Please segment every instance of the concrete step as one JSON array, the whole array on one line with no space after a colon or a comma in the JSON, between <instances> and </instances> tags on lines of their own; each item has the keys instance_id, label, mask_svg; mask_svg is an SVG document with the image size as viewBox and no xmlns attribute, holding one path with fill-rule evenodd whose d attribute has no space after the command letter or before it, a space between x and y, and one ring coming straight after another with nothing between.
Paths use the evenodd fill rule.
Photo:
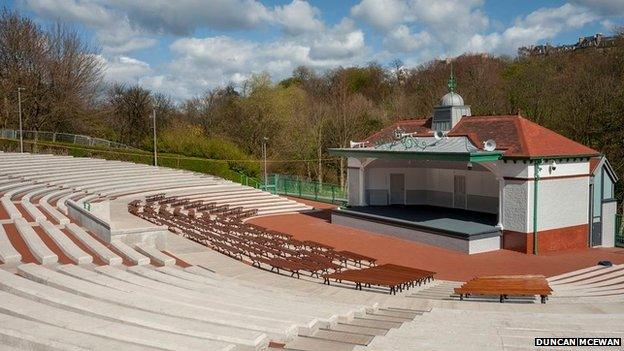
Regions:
<instances>
[{"instance_id":1,"label":"concrete step","mask_svg":"<svg viewBox=\"0 0 624 351\"><path fill-rule=\"evenodd\" d=\"M397 328L401 326L401 323L386 321L367 318L354 318L349 324L357 326L369 327L373 328L386 329Z\"/></svg>"},{"instance_id":2,"label":"concrete step","mask_svg":"<svg viewBox=\"0 0 624 351\"><path fill-rule=\"evenodd\" d=\"M274 332L280 326L287 336L290 332L288 324L298 327L299 335L310 335L319 328L320 324L317 320L296 313L280 312L265 306L255 306L249 307L235 300L230 300L223 302L208 295L198 296L187 290L173 287L165 291L155 288L142 286L140 277L133 278L130 273L130 281L136 282L137 284L119 280L106 275L90 271L71 265L66 265L58 268L60 272L108 288L126 292L149 296L160 301L159 305L164 306L171 305L174 309L173 316L192 308L194 314L200 314L202 319L213 318L218 321L232 325L237 325L241 320L248 327L255 324L270 322ZM102 297L106 299L111 299L116 295L112 293ZM117 269L112 269L108 271L120 271Z\"/></svg>"},{"instance_id":3,"label":"concrete step","mask_svg":"<svg viewBox=\"0 0 624 351\"><path fill-rule=\"evenodd\" d=\"M4 263L10 263L8 264L20 262L22 257L20 253L15 249L9 239L3 226L0 224L0 260Z\"/></svg>"},{"instance_id":4,"label":"concrete step","mask_svg":"<svg viewBox=\"0 0 624 351\"><path fill-rule=\"evenodd\" d=\"M411 312L405 311L393 310L386 308L381 308L375 312L370 314L377 315L389 316L394 317L412 319L416 318L418 316L422 315L422 312Z\"/></svg>"},{"instance_id":5,"label":"concrete step","mask_svg":"<svg viewBox=\"0 0 624 351\"><path fill-rule=\"evenodd\" d=\"M79 247L59 229L47 220L45 220L40 222L40 226L43 228L46 233L55 243L59 247L63 253L73 261L78 264L88 264L93 262L93 258Z\"/></svg>"},{"instance_id":6,"label":"concrete step","mask_svg":"<svg viewBox=\"0 0 624 351\"><path fill-rule=\"evenodd\" d=\"M268 304L274 304L277 299L283 304L282 309L296 308L301 313L314 316L323 316L332 320L342 319L343 320L348 320L354 316L356 312L364 312L367 306L363 306L324 301L321 303L313 304L314 299L309 297L273 292L269 294L259 293L259 287L253 288L244 287L239 285L220 281L212 281L207 278L203 283L185 280L170 274L166 273L166 270L156 270L136 266L134 267L129 267L128 271L144 277L174 286L181 287L201 292L207 292L213 294L224 294L233 298L246 299L250 296L255 296L254 299L257 304L267 303ZM174 270L170 268L169 271Z\"/></svg>"},{"instance_id":7,"label":"concrete step","mask_svg":"<svg viewBox=\"0 0 624 351\"><path fill-rule=\"evenodd\" d=\"M334 330L322 329L313 334L312 338L334 341L352 344L367 345L373 338L373 336Z\"/></svg>"},{"instance_id":8,"label":"concrete step","mask_svg":"<svg viewBox=\"0 0 624 351\"><path fill-rule=\"evenodd\" d=\"M137 251L153 260L157 263L164 266L171 266L175 265L176 261L175 259L163 253L153 246L142 243L136 243L135 247Z\"/></svg>"},{"instance_id":9,"label":"concrete step","mask_svg":"<svg viewBox=\"0 0 624 351\"><path fill-rule=\"evenodd\" d=\"M370 336L384 335L387 333L387 329L383 328L377 328L360 326L349 324L339 323L331 329L337 331L342 331L352 333L356 333L364 335L372 335Z\"/></svg>"},{"instance_id":10,"label":"concrete step","mask_svg":"<svg viewBox=\"0 0 624 351\"><path fill-rule=\"evenodd\" d=\"M237 344L242 347L255 350L269 343L266 334L247 329L225 326L198 320L191 320L192 316L176 317L154 310L154 306L158 305L158 301L151 301L148 296L132 296L131 294L117 293L94 284L86 283L37 265L32 264L18 266L18 273L25 279L0 270L0 288L30 299L84 314L158 330L181 334L199 338ZM99 300L111 295L108 301ZM59 290L63 288L71 292ZM163 310L167 306L161 306Z\"/></svg>"},{"instance_id":11,"label":"concrete step","mask_svg":"<svg viewBox=\"0 0 624 351\"><path fill-rule=\"evenodd\" d=\"M574 271L573 271L558 275L547 278L548 281L552 284L564 279L576 276L604 268L604 266L592 266L586 268Z\"/></svg>"},{"instance_id":12,"label":"concrete step","mask_svg":"<svg viewBox=\"0 0 624 351\"><path fill-rule=\"evenodd\" d=\"M293 341L286 344L286 349L290 350L309 351L317 351L321 350L326 351L352 351L355 345L348 343L344 343L328 340L318 339L311 337L299 337Z\"/></svg>"},{"instance_id":13,"label":"concrete step","mask_svg":"<svg viewBox=\"0 0 624 351\"><path fill-rule=\"evenodd\" d=\"M150 258L140 253L128 245L123 242L119 240L112 240L110 244L118 251L128 259L128 260L137 265L146 265L150 263Z\"/></svg>"},{"instance_id":14,"label":"concrete step","mask_svg":"<svg viewBox=\"0 0 624 351\"><path fill-rule=\"evenodd\" d=\"M0 313L0 350L6 351L13 350L82 350L105 351L113 350L136 351L146 351L155 350L155 348L140 345L73 331L68 329L42 323Z\"/></svg>"},{"instance_id":15,"label":"concrete step","mask_svg":"<svg viewBox=\"0 0 624 351\"><path fill-rule=\"evenodd\" d=\"M66 229L78 240L87 247L98 256L102 260L110 265L120 265L123 261L121 257L120 257L109 249L107 247L77 225L73 223L69 223L71 224L66 225Z\"/></svg>"},{"instance_id":16,"label":"concrete step","mask_svg":"<svg viewBox=\"0 0 624 351\"><path fill-rule=\"evenodd\" d=\"M27 245L29 250L40 264L50 264L58 262L58 256L50 250L33 229L28 222L21 218L17 218L14 222L19 234Z\"/></svg>"},{"instance_id":17,"label":"concrete step","mask_svg":"<svg viewBox=\"0 0 624 351\"><path fill-rule=\"evenodd\" d=\"M194 337L145 328L123 323L97 318L79 313L68 311L61 308L54 307L4 292L0 290L0 313L8 314L74 331L141 345L169 350L234 350L236 346L232 344L207 340Z\"/></svg>"},{"instance_id":18,"label":"concrete step","mask_svg":"<svg viewBox=\"0 0 624 351\"><path fill-rule=\"evenodd\" d=\"M381 314L371 313L367 313L364 317L369 319L381 321L386 321L400 323L408 322L413 320L413 318L410 318L391 316Z\"/></svg>"}]
</instances>

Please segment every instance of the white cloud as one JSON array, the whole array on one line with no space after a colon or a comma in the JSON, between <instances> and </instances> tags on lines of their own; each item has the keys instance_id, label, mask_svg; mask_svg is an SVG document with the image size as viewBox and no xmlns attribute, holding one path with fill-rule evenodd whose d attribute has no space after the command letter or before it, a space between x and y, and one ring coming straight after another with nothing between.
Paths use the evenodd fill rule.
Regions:
<instances>
[{"instance_id":1,"label":"white cloud","mask_svg":"<svg viewBox=\"0 0 624 351\"><path fill-rule=\"evenodd\" d=\"M119 20L113 25L107 26L96 31L95 37L102 46L105 53L114 54L121 54L149 48L157 44L158 41L154 38L132 28L126 20Z\"/></svg>"},{"instance_id":2,"label":"white cloud","mask_svg":"<svg viewBox=\"0 0 624 351\"><path fill-rule=\"evenodd\" d=\"M362 54L366 48L363 31L357 28L352 20L344 19L340 23L333 28L325 32L315 36L312 43L310 55L312 59L319 60L336 60L353 58Z\"/></svg>"},{"instance_id":3,"label":"white cloud","mask_svg":"<svg viewBox=\"0 0 624 351\"><path fill-rule=\"evenodd\" d=\"M570 0L571 3L583 6L589 10L596 13L607 16L624 16L624 1L620 0Z\"/></svg>"},{"instance_id":4,"label":"white cloud","mask_svg":"<svg viewBox=\"0 0 624 351\"><path fill-rule=\"evenodd\" d=\"M60 20L83 23L88 26L95 27L105 26L116 20L109 9L105 8L98 0L21 0L22 5L28 8L41 17L56 20Z\"/></svg>"},{"instance_id":5,"label":"white cloud","mask_svg":"<svg viewBox=\"0 0 624 351\"><path fill-rule=\"evenodd\" d=\"M296 0L273 6L266 5L258 0L16 0L21 6L42 19L63 21L81 24L93 31L93 37L103 48L100 58L106 64L106 79L140 84L181 99L196 95L209 88L230 83L239 84L252 74L266 71L275 79L286 78L299 64L319 69L362 64L374 60L385 64L398 56L410 67L433 58L458 55L468 51L513 54L518 47L556 39L559 34L599 21L606 27L615 23L624 12L624 0L569 0L563 6L539 9L508 23L491 20L484 11L485 0L362 0L350 9L350 15L332 26L324 23L321 11L311 2ZM154 67L131 57L133 52L152 48L155 56L170 60ZM164 53L156 52L159 41L164 46L163 35L173 35L173 41ZM378 40L382 49L373 51L367 42L371 40ZM239 39L253 31L264 39ZM374 31L370 38L360 26L367 23Z\"/></svg>"},{"instance_id":6,"label":"white cloud","mask_svg":"<svg viewBox=\"0 0 624 351\"><path fill-rule=\"evenodd\" d=\"M137 83L143 77L151 73L152 71L148 63L126 56L117 56L111 59L108 59L98 54L98 58L104 65L104 76L107 81L114 82Z\"/></svg>"},{"instance_id":7,"label":"white cloud","mask_svg":"<svg viewBox=\"0 0 624 351\"><path fill-rule=\"evenodd\" d=\"M542 8L535 11L522 18L518 18L513 25L500 33L496 32L485 35L474 35L469 41L465 49L471 51L502 53L510 54L515 53L518 47L534 44L544 40L548 40L554 38L559 34L571 29L580 28L589 23L598 19L597 15L586 11L586 9L568 3L556 8Z\"/></svg>"},{"instance_id":8,"label":"white cloud","mask_svg":"<svg viewBox=\"0 0 624 351\"><path fill-rule=\"evenodd\" d=\"M323 22L318 18L320 15L320 10L310 5L307 1L297 0L293 0L290 4L282 6L277 6L274 11L274 17L275 21L281 24L285 33L292 35L297 35L323 30Z\"/></svg>"},{"instance_id":9,"label":"white cloud","mask_svg":"<svg viewBox=\"0 0 624 351\"><path fill-rule=\"evenodd\" d=\"M427 39L429 43L434 43L440 53L448 55L459 54L461 49L472 36L487 29L490 23L489 19L481 9L485 0L412 0L408 1L392 0L363 0L351 8L352 16L367 23L375 28L384 38L384 44L387 49L398 52L408 52L417 48L417 42ZM420 27L418 35L414 38L410 28Z\"/></svg>"},{"instance_id":10,"label":"white cloud","mask_svg":"<svg viewBox=\"0 0 624 351\"><path fill-rule=\"evenodd\" d=\"M197 27L207 27L219 29L247 29L256 27L269 20L271 16L268 9L261 3L255 0L212 0L208 1L200 0L111 0L110 4L126 14L130 20L143 28L160 33L169 33L177 35L190 35Z\"/></svg>"},{"instance_id":11,"label":"white cloud","mask_svg":"<svg viewBox=\"0 0 624 351\"><path fill-rule=\"evenodd\" d=\"M202 38L182 38L175 41L169 47L175 58L166 66L166 75L142 79L141 83L158 90L166 88L166 92L177 98L187 98L198 94L207 89L231 83L238 85L255 73L267 72L276 80L282 79L290 75L295 68L302 65L319 69L332 68L341 65L361 64L370 60L363 33L354 27L352 21L344 21L335 26L319 33L310 33L266 43L235 39L228 36L218 36Z\"/></svg>"},{"instance_id":12,"label":"white cloud","mask_svg":"<svg viewBox=\"0 0 624 351\"><path fill-rule=\"evenodd\" d=\"M120 54L148 48L156 44L156 39L152 38L141 28L131 26L127 16L109 7L101 0L23 0L23 5L41 17L52 20L58 20L73 23L79 23L95 30L95 37L105 53Z\"/></svg>"},{"instance_id":13,"label":"white cloud","mask_svg":"<svg viewBox=\"0 0 624 351\"><path fill-rule=\"evenodd\" d=\"M397 52L408 53L430 44L432 40L431 36L428 32L424 31L414 34L410 30L406 25L401 25L386 34L383 40L383 46L391 52Z\"/></svg>"},{"instance_id":14,"label":"white cloud","mask_svg":"<svg viewBox=\"0 0 624 351\"><path fill-rule=\"evenodd\" d=\"M406 21L406 16L409 13L408 2L403 0L363 0L359 3L351 8L351 14L353 17L366 22L379 30L388 30L405 21Z\"/></svg>"}]
</instances>

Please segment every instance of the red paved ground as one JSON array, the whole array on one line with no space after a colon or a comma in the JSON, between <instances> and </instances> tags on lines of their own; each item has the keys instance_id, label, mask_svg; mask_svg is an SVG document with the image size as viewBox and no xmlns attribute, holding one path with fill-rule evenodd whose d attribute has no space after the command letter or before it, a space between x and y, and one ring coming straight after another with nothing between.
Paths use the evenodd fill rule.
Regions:
<instances>
[{"instance_id":1,"label":"red paved ground","mask_svg":"<svg viewBox=\"0 0 624 351\"><path fill-rule=\"evenodd\" d=\"M380 263L393 263L437 272L436 278L465 281L476 276L496 274L540 274L551 276L594 265L601 260L609 260L616 264L624 263L624 249L616 248L601 248L546 254L537 256L529 255L507 250L499 250L486 253L469 255L397 238L337 225L329 223L329 209L314 213L281 215L254 218L250 222L270 229L288 233L301 240L314 240L341 250L347 250L377 258ZM304 201L310 205L314 202ZM322 207L329 207L324 203Z\"/></svg>"}]
</instances>

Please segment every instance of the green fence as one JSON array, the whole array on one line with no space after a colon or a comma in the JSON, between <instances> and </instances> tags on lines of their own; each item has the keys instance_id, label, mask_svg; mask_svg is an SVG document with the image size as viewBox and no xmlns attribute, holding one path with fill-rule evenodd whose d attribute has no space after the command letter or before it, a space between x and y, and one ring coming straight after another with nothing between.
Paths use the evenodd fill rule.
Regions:
<instances>
[{"instance_id":1,"label":"green fence","mask_svg":"<svg viewBox=\"0 0 624 351\"><path fill-rule=\"evenodd\" d=\"M620 214L616 214L615 225L615 245L619 247L624 247L624 232L621 230L622 226L622 215Z\"/></svg>"},{"instance_id":2,"label":"green fence","mask_svg":"<svg viewBox=\"0 0 624 351\"><path fill-rule=\"evenodd\" d=\"M277 174L273 174L268 177L268 184L265 189L276 194L287 195L301 198L310 199L322 202L338 204L343 204L347 202L347 195L346 190L337 185L321 183L296 179L286 176Z\"/></svg>"}]
</instances>

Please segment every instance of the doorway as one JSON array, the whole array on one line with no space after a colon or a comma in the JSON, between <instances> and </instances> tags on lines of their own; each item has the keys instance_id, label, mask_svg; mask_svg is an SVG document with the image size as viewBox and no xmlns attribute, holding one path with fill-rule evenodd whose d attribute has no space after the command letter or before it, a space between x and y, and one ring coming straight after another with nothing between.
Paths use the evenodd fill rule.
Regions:
<instances>
[{"instance_id":1,"label":"doorway","mask_svg":"<svg viewBox=\"0 0 624 351\"><path fill-rule=\"evenodd\" d=\"M455 208L466 209L466 203L467 199L466 192L466 181L464 175L455 175L454 178L453 206Z\"/></svg>"},{"instance_id":2,"label":"doorway","mask_svg":"<svg viewBox=\"0 0 624 351\"><path fill-rule=\"evenodd\" d=\"M390 174L390 199L389 204L398 204L405 205L405 174Z\"/></svg>"}]
</instances>

